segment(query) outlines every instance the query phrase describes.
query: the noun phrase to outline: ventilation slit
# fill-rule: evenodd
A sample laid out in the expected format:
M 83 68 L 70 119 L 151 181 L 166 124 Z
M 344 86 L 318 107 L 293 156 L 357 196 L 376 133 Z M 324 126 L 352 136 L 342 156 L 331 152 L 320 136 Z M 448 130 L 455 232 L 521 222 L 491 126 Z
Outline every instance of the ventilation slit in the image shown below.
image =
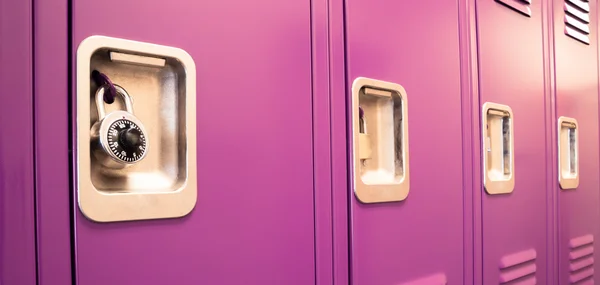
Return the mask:
M 531 17 L 532 14 L 530 6 L 532 0 L 496 0 L 496 2 L 498 2 L 513 10 L 522 14 L 526 16 Z
M 565 34 L 572 38 L 577 40 L 588 45 L 590 44 L 589 33 L 590 35 L 590 6 L 587 1 L 577 0 L 565 0 L 564 5 L 564 14 L 565 30 Z
M 537 253 L 534 248 L 522 251 L 503 256 L 500 261 L 500 279 L 498 283 L 508 285 L 523 285 L 536 284 L 536 274 L 537 268 L 536 261 Z

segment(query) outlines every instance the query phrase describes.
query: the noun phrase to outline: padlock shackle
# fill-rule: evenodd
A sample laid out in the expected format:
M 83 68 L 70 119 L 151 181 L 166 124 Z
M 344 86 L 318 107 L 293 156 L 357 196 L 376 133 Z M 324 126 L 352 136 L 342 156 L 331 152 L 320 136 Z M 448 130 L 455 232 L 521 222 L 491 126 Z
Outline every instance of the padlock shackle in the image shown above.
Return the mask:
M 96 103 L 98 115 L 98 121 L 102 120 L 106 114 L 104 104 L 104 93 L 110 86 L 105 84 L 99 87 L 96 92 Z M 124 102 L 126 111 L 133 115 L 133 103 L 131 98 L 129 94 L 120 86 L 116 84 L 112 84 L 116 90 L 116 94 L 120 96 Z
M 367 134 L 367 124 L 363 108 L 359 106 L 359 133 Z

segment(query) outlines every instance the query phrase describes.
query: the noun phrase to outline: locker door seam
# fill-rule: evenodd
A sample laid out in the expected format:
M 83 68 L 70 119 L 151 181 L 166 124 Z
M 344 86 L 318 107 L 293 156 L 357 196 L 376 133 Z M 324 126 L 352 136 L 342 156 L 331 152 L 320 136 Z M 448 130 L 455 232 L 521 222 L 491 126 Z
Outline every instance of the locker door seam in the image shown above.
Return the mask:
M 38 226 L 39 226 L 38 211 L 38 192 L 37 177 L 38 179 L 37 148 L 36 131 L 37 127 L 36 120 L 36 91 L 35 86 L 36 82 L 35 69 L 36 65 L 35 54 L 35 35 L 36 31 L 35 26 L 36 21 L 35 20 L 36 13 L 35 12 L 35 0 L 29 0 L 30 7 L 31 27 L 30 41 L 31 71 L 31 94 L 32 126 L 31 130 L 32 134 L 32 145 L 33 159 L 32 163 L 33 169 L 32 168 L 33 176 L 33 194 L 34 228 L 34 237 L 35 267 L 36 277 L 35 275 L 36 284 L 40 284 L 40 257 L 39 242 L 40 242 Z
M 74 159 L 74 148 L 75 144 L 73 135 L 75 118 L 74 113 L 75 100 L 76 100 L 73 76 L 74 76 L 74 66 L 73 31 L 73 20 L 74 16 L 73 11 L 73 0 L 67 0 L 67 30 L 67 44 L 68 54 L 67 58 L 68 62 L 67 67 L 68 73 L 67 80 L 67 85 L 69 97 L 68 104 L 68 123 L 69 121 L 68 129 L 69 137 L 68 141 L 69 157 L 69 176 L 68 181 L 70 182 L 69 201 L 71 206 L 70 217 L 70 226 L 71 230 L 70 235 L 71 253 L 71 275 L 73 285 L 77 285 L 77 258 L 76 235 L 76 210 L 77 208 L 75 196 L 75 179 L 76 179 L 74 171 L 75 167 L 73 163 Z

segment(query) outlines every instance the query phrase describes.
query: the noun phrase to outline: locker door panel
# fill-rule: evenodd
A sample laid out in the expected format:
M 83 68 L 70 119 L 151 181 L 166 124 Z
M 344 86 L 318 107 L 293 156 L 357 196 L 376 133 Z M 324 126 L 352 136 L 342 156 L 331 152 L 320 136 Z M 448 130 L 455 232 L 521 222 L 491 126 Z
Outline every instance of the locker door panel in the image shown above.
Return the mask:
M 313 284 L 315 278 L 312 145 L 310 3 L 306 1 L 189 1 L 177 0 L 150 4 L 133 0 L 109 0 L 100 2 L 86 1 L 73 1 L 73 51 L 83 39 L 93 35 L 108 36 L 181 48 L 192 56 L 196 65 L 197 137 L 197 169 L 191 169 L 197 176 L 198 199 L 194 210 L 184 218 L 98 224 L 89 220 L 77 209 L 75 229 L 78 285 L 115 284 Z
M 553 3 L 554 28 L 556 117 L 553 123 L 560 137 L 561 131 L 558 127 L 558 119 L 563 116 L 577 120 L 578 148 L 578 185 L 573 189 L 562 189 L 558 182 L 555 186 L 558 199 L 557 213 L 558 217 L 558 242 L 559 284 L 581 284 L 594 279 L 594 270 L 598 271 L 598 265 L 593 261 L 598 259 L 598 255 L 594 251 L 594 239 L 598 237 L 600 218 L 600 196 L 598 192 L 599 187 L 598 114 L 598 54 L 597 31 L 597 2 L 568 1 L 556 0 Z
M 545 141 L 545 109 L 543 48 L 542 27 L 542 1 L 533 1 L 529 4 L 524 1 L 477 1 L 477 11 L 480 107 L 489 102 L 505 105 L 512 109 L 512 119 L 513 129 L 510 134 L 514 144 L 511 149 L 503 149 L 512 157 L 514 165 L 510 172 L 514 180 L 514 185 L 508 193 L 491 193 L 489 184 L 481 188 L 482 194 L 482 206 L 483 284 L 497 284 L 519 279 L 546 285 L 546 233 L 547 199 Z M 492 124 L 485 124 L 484 119 L 490 115 L 481 111 L 482 130 L 476 140 L 482 143 L 483 149 L 482 157 L 491 157 L 495 148 L 490 143 Z M 484 164 L 484 179 L 492 180 L 491 176 L 486 177 L 485 169 L 489 166 Z
M 383 203 L 364 203 L 370 201 L 386 199 L 385 194 L 376 198 L 367 190 L 358 195 L 356 185 L 349 190 L 351 213 L 351 278 L 353 284 L 463 284 L 463 214 L 460 68 L 458 34 L 458 5 L 455 0 L 410 2 L 373 0 L 347 0 L 346 5 L 346 36 L 347 82 L 349 113 L 358 115 L 358 106 L 352 104 L 354 94 L 351 88 L 356 79 L 362 77 L 387 82 L 388 86 L 402 86 L 407 100 L 408 147 L 409 158 L 406 162 L 410 170 L 410 186 L 394 197 L 405 200 Z M 371 121 L 366 121 L 368 132 L 381 132 L 386 125 L 375 126 L 380 118 L 374 117 Z M 372 155 L 377 155 L 378 150 L 373 146 Z M 365 105 L 364 113 L 368 112 L 369 107 Z

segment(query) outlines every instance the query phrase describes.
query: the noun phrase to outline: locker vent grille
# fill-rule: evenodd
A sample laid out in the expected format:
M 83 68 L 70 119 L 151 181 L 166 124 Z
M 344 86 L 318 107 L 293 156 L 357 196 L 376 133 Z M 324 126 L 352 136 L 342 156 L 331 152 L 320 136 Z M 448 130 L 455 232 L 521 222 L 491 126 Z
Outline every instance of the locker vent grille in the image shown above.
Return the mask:
M 571 239 L 569 244 L 570 248 L 569 258 L 570 260 L 570 284 L 593 284 L 594 266 L 594 257 L 593 259 L 594 247 L 593 242 L 594 240 L 593 235 L 585 235 L 583 236 Z
M 513 253 L 502 257 L 500 261 L 500 284 L 517 284 L 521 285 L 530 284 L 536 284 L 536 261 L 537 253 L 535 249 L 529 249 L 524 251 Z
M 590 6 L 587 0 L 565 0 L 564 6 L 564 10 L 565 34 L 581 42 L 590 45 L 589 33 L 590 35 Z
M 531 12 L 530 5 L 532 0 L 495 0 L 498 2 L 526 16 L 531 17 Z

